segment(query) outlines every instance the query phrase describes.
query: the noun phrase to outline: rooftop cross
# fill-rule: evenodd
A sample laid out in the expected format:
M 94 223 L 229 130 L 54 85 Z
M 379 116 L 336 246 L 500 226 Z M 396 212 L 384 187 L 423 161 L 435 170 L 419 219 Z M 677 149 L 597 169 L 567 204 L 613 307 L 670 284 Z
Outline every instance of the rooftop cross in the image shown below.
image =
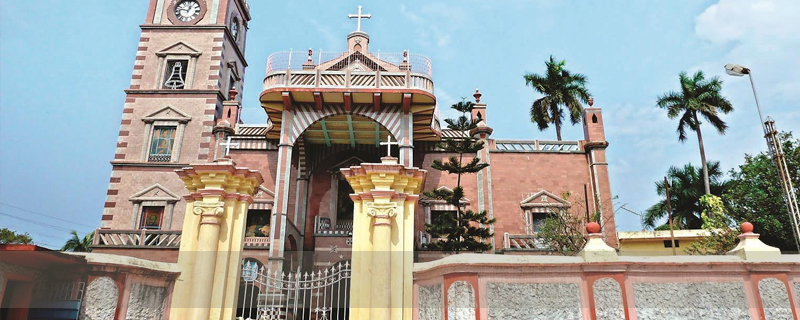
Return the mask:
M 225 156 L 228 156 L 230 151 L 231 147 L 237 147 L 241 144 L 239 143 L 231 143 L 231 138 L 230 134 L 227 138 L 227 142 L 225 143 L 220 143 L 221 146 L 225 147 L 226 151 L 225 152 Z
M 391 146 L 393 145 L 397 145 L 400 143 L 396 142 L 392 142 L 392 138 L 391 135 L 388 135 L 387 137 L 387 141 L 385 142 L 381 142 L 378 144 L 387 146 L 387 157 L 391 157 Z
M 358 6 L 358 14 L 348 14 L 348 18 L 352 19 L 356 18 L 357 20 L 357 30 L 355 30 L 361 32 L 361 18 L 371 19 L 371 14 L 362 14 L 362 6 Z

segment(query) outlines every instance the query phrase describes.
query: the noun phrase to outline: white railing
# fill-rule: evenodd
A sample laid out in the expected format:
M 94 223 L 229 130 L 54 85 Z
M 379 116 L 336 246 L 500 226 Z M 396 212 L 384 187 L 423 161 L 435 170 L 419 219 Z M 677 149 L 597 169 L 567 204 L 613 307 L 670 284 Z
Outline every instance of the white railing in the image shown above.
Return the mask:
M 351 270 L 349 262 L 346 261 L 324 269 L 309 273 L 300 272 L 299 267 L 296 272 L 287 273 L 269 270 L 263 266 L 259 267 L 255 262 L 243 262 L 242 271 L 242 279 L 244 283 L 240 292 L 237 314 L 237 319 L 255 320 L 272 319 L 291 319 L 300 320 L 323 319 L 348 319 L 350 303 L 349 297 Z
M 528 234 L 517 235 L 513 235 L 508 233 L 504 233 L 504 237 L 503 246 L 505 250 L 548 250 L 544 243 L 534 235 Z
M 270 244 L 270 237 L 245 237 L 244 240 L 244 248 L 269 248 Z
M 333 60 L 344 58 L 354 52 L 348 52 L 322 51 L 314 50 L 311 56 L 308 55 L 308 50 L 303 50 L 297 51 L 291 50 L 273 53 L 267 59 L 267 65 L 266 74 L 290 70 L 295 71 L 304 70 L 304 65 L 309 65 L 309 61 L 312 66 L 322 65 Z M 432 64 L 430 59 L 426 56 L 414 53 L 408 53 L 405 58 L 403 53 L 371 52 L 363 53 L 365 57 L 382 65 L 387 63 L 399 67 L 405 63 L 409 66 L 409 70 L 414 73 L 420 73 L 432 78 Z
M 181 230 L 150 230 L 146 229 L 138 230 L 118 230 L 96 229 L 92 247 L 138 248 L 172 248 L 176 249 L 180 247 L 181 235 Z
M 530 140 L 526 141 L 518 140 L 497 140 L 495 143 L 495 150 L 491 150 L 498 152 L 552 152 L 575 153 L 581 153 L 579 141 L 550 141 Z
M 322 235 L 347 236 L 352 235 L 353 229 L 353 220 L 345 220 L 337 221 L 335 227 L 332 227 L 332 222 L 330 218 L 316 216 L 315 219 L 315 235 Z
M 374 88 L 397 89 L 418 89 L 433 93 L 434 89 L 434 82 L 427 76 L 422 74 L 402 72 L 359 72 L 337 71 L 303 70 L 284 70 L 267 74 L 264 79 L 264 89 L 279 87 L 318 88 Z

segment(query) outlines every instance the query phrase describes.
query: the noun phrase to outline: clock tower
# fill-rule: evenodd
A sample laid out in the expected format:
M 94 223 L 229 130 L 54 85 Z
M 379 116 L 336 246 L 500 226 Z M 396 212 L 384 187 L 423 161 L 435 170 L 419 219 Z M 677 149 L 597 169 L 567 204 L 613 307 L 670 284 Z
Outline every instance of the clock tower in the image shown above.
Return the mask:
M 244 73 L 247 65 L 244 55 L 248 25 L 251 18 L 246 0 L 150 0 L 146 19 L 142 25 L 130 86 L 125 90 L 126 94 L 111 176 L 102 218 L 102 228 L 137 230 L 144 229 L 177 230 L 181 229 L 185 202 L 180 196 L 186 193 L 183 183 L 173 171 L 193 163 L 214 161 L 218 139 L 225 137 L 213 131 L 217 122 L 230 124 L 233 128 L 239 121 L 240 104 Z

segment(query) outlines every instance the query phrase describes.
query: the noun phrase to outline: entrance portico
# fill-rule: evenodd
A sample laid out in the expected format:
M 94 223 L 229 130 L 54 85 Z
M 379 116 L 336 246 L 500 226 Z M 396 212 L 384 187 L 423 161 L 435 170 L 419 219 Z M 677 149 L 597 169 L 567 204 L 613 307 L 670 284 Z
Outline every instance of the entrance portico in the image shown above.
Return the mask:
M 369 36 L 358 29 L 347 36 L 348 51 L 342 52 L 278 52 L 268 58 L 268 69 L 260 99 L 261 104 L 268 116 L 268 129 L 265 134 L 266 138 L 277 140 L 278 157 L 275 169 L 275 200 L 270 223 L 270 258 L 273 270 L 278 270 L 284 255 L 287 225 L 291 224 L 304 231 L 304 248 L 310 249 L 316 246 L 309 234 L 340 231 L 346 237 L 347 220 L 335 210 L 339 210 L 339 187 L 342 181 L 338 164 L 357 165 L 352 159 L 379 163 L 377 158 L 380 142 L 390 139 L 399 143 L 395 155 L 403 166 L 414 167 L 414 141 L 440 141 L 441 133 L 437 117 L 430 62 L 426 57 L 409 54 L 375 53 L 368 51 Z M 328 205 L 319 205 L 322 200 Z

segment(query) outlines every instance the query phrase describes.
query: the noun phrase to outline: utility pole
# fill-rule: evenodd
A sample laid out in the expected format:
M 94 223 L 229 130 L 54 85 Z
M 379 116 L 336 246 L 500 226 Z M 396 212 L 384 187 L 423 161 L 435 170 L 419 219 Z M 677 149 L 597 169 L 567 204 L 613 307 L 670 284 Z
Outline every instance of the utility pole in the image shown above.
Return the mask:
M 800 251 L 800 210 L 792 181 L 780 140 L 776 129 L 774 120 L 769 117 L 764 123 L 765 135 L 769 149 L 769 151 L 778 170 L 782 188 L 786 196 L 786 205 L 791 219 L 794 237 L 797 249 Z
M 673 255 L 677 255 L 674 234 L 673 221 L 673 217 L 670 202 L 670 184 L 665 175 L 664 180 L 664 184 L 666 192 L 666 201 L 668 214 L 668 218 L 670 230 L 670 234 L 672 251 Z

